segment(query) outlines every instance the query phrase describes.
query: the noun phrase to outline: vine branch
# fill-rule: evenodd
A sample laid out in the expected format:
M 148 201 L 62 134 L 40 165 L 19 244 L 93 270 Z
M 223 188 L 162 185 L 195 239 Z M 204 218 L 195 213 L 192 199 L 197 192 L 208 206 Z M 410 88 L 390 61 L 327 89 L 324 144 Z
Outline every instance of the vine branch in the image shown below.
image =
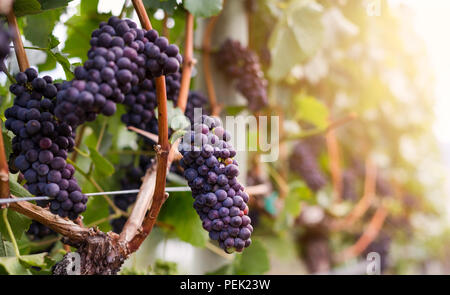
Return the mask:
M 14 34 L 13 39 L 14 47 L 17 59 L 19 65 L 20 71 L 24 71 L 28 68 L 30 67 L 29 63 L 23 44 L 18 26 L 17 20 L 13 10 L 11 10 L 7 15 L 8 24 L 13 31 Z

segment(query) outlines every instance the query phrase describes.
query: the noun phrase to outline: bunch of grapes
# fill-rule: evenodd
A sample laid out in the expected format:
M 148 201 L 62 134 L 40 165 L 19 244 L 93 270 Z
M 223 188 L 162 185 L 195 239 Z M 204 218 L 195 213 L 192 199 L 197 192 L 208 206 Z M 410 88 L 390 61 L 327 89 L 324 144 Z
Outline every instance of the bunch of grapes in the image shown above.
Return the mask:
M 297 173 L 301 177 L 302 177 L 310 189 L 314 191 L 317 191 L 323 187 L 326 183 L 326 179 L 317 164 L 316 159 L 314 155 L 309 146 L 304 143 L 299 141 L 295 145 L 292 153 L 290 159 L 290 166 L 291 170 Z
M 185 111 L 185 116 L 190 120 L 191 124 L 194 124 L 194 112 L 196 108 L 202 108 L 202 112 L 207 114 L 210 113 L 206 110 L 204 108 L 208 100 L 206 96 L 202 93 L 198 91 L 190 91 L 188 97 L 187 103 Z
M 33 220 L 31 224 L 27 233 L 31 240 L 35 241 L 37 240 L 41 240 L 46 237 L 51 236 L 56 236 L 56 233 L 52 230 L 46 226 L 38 222 Z
M 179 69 L 182 59 L 177 46 L 169 43 L 165 37 L 159 37 L 157 31 L 153 30 L 146 31 L 137 27 L 136 23 L 130 20 L 122 20 L 116 17 L 112 17 L 106 22 L 102 22 L 99 28 L 93 31 L 90 43 L 92 47 L 88 52 L 88 59 L 83 65 L 75 69 L 75 80 L 65 83 L 58 94 L 55 112 L 56 116 L 73 127 L 77 126 L 87 121 L 93 121 L 99 113 L 110 116 L 116 112 L 116 103 L 123 103 L 127 94 L 140 93 L 139 89 L 145 90 L 151 87 L 151 79 L 166 74 L 176 73 Z M 149 120 L 151 115 L 149 110 L 134 109 L 135 117 L 129 118 L 130 122 Z M 142 107 L 144 103 L 135 105 Z
M 9 45 L 11 41 L 11 34 L 7 29 L 6 30 L 2 21 L 0 21 L 0 70 L 4 60 L 8 55 L 10 51 L 10 49 Z
M 248 216 L 248 208 L 247 203 L 250 197 L 244 192 L 244 188 L 237 179 L 239 172 L 237 162 L 232 158 L 237 154 L 229 142 L 230 134 L 221 127 L 219 120 L 203 114 L 201 122 L 195 123 L 190 131 L 185 134 L 179 147 L 180 152 L 183 156 L 181 164 L 185 170 L 184 175 L 191 189 L 194 200 L 194 207 L 202 221 L 203 228 L 208 231 L 211 239 L 219 241 L 219 246 L 228 253 L 235 251 L 241 252 L 252 243 L 250 238 L 253 228 L 250 224 L 251 220 Z
M 130 92 L 125 97 L 123 102 L 127 111 L 121 118 L 124 123 L 128 126 L 133 126 L 146 131 L 154 133 L 157 122 L 154 111 L 157 105 L 156 92 L 156 84 L 154 80 L 149 79 L 145 79 L 138 85 L 133 86 Z M 167 99 L 176 103 L 178 96 L 180 86 L 181 74 L 178 72 L 165 76 Z
M 242 46 L 240 42 L 235 40 L 227 39 L 220 48 L 217 54 L 217 61 L 218 67 L 224 71 L 226 75 L 231 77 L 237 80 L 236 88 L 247 98 L 249 109 L 256 112 L 268 104 L 267 92 L 267 80 L 264 79 L 264 75 L 260 65 L 258 56 L 251 50 Z
M 5 126 L 15 134 L 12 143 L 12 153 L 10 157 L 10 170 L 14 173 L 21 171 L 26 181 L 26 186 L 32 195 L 43 195 L 55 198 L 50 201 L 50 210 L 57 215 L 74 219 L 86 209 L 87 197 L 83 195 L 74 175 L 75 170 L 73 166 L 66 163 L 67 153 L 73 149 L 75 134 L 69 124 L 57 121 L 53 113 L 56 102 L 56 97 L 61 85 L 53 83 L 52 78 L 47 75 L 40 79 L 35 69 L 29 68 L 24 72 L 20 72 L 15 77 L 17 84 L 11 84 L 10 91 L 16 96 L 13 105 L 5 111 Z M 49 201 L 38 201 L 38 205 L 44 207 L 48 206 Z

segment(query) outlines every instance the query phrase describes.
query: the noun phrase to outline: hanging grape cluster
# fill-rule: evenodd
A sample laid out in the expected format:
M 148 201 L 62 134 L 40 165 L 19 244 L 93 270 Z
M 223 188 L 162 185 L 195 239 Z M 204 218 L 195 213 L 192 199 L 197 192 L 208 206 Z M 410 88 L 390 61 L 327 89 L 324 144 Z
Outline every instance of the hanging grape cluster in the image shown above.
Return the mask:
M 192 191 L 192 195 L 195 199 L 194 206 L 202 221 L 203 228 L 208 231 L 211 239 L 219 241 L 219 246 L 228 253 L 235 251 L 241 252 L 252 243 L 250 238 L 253 228 L 250 224 L 251 220 L 248 216 L 248 208 L 247 203 L 250 197 L 244 191 L 244 187 L 237 181 L 239 170 L 237 163 L 233 158 L 237 153 L 229 142 L 230 134 L 221 127 L 218 119 L 203 115 L 202 122 L 196 123 L 192 126 L 192 130 L 186 133 L 179 147 L 180 152 L 183 156 L 181 164 L 185 170 L 184 175 Z
M 17 83 L 10 86 L 10 91 L 15 95 L 14 104 L 4 112 L 6 119 L 5 127 L 13 132 L 15 136 L 12 141 L 12 153 L 10 157 L 10 168 L 13 173 L 20 171 L 26 180 L 26 186 L 32 195 L 43 195 L 55 198 L 50 201 L 50 210 L 56 214 L 73 219 L 86 209 L 87 197 L 83 195 L 74 175 L 75 170 L 72 165 L 66 163 L 68 152 L 72 150 L 75 143 L 74 139 L 75 135 L 71 126 L 67 123 L 56 120 L 53 112 L 56 104 L 56 97 L 61 85 L 53 82 L 51 77 L 47 76 L 39 78 L 36 70 L 30 68 L 23 72 L 18 73 L 15 77 Z M 49 201 L 38 201 L 38 205 L 44 207 L 48 206 Z
M 9 45 L 11 41 L 11 34 L 5 27 L 2 21 L 0 21 L 0 65 L 2 65 L 4 61 L 4 60 L 8 55 L 10 51 L 10 49 Z M 1 66 L 0 69 L 1 71 Z
M 236 80 L 236 87 L 248 101 L 248 106 L 250 110 L 255 111 L 259 110 L 268 104 L 267 91 L 267 80 L 264 79 L 264 75 L 260 65 L 258 56 L 251 50 L 243 46 L 239 41 L 227 39 L 222 45 L 217 54 L 217 60 L 218 68 L 224 71 L 226 75 Z
M 323 187 L 326 183 L 326 179 L 322 172 L 317 164 L 314 154 L 311 150 L 308 145 L 304 143 L 299 141 L 295 145 L 292 153 L 290 157 L 290 165 L 291 170 L 297 173 L 306 183 L 311 190 L 317 191 Z
M 62 90 L 58 95 L 58 104 L 55 110 L 56 116 L 73 127 L 77 126 L 87 121 L 93 121 L 99 113 L 110 116 L 116 112 L 116 103 L 122 103 L 128 94 L 138 94 L 142 91 L 151 88 L 151 79 L 166 74 L 176 73 L 179 69 L 182 59 L 177 46 L 169 43 L 165 37 L 159 37 L 157 31 L 153 30 L 146 31 L 137 27 L 136 23 L 130 20 L 122 20 L 116 17 L 112 17 L 106 22 L 102 22 L 99 28 L 93 31 L 90 43 L 92 47 L 88 52 L 88 59 L 83 65 L 75 69 L 75 80 L 63 84 Z M 137 104 L 129 121 L 138 124 L 151 119 L 151 111 L 143 107 L 146 99 L 142 98 L 142 104 Z

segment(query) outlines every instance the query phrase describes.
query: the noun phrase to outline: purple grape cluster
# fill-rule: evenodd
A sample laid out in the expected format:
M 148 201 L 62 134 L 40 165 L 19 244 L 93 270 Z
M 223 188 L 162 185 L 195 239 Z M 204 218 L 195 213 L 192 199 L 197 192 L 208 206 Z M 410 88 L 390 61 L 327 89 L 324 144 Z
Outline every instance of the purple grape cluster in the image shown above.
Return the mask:
M 10 51 L 10 49 L 9 45 L 11 41 L 11 35 L 10 31 L 5 28 L 4 24 L 1 20 L 0 23 L 0 63 L 2 66 L 4 60 L 8 55 Z M 0 71 L 2 67 L 0 65 Z
M 222 45 L 217 54 L 217 62 L 218 68 L 224 71 L 226 75 L 231 77 L 237 81 L 236 88 L 247 98 L 249 110 L 257 111 L 264 107 L 268 104 L 267 91 L 267 80 L 264 79 L 264 75 L 260 65 L 258 56 L 248 48 L 244 47 L 239 41 L 227 39 Z
M 220 124 L 218 119 L 203 115 L 201 121 L 194 124 L 191 130 L 185 134 L 179 147 L 179 151 L 183 156 L 181 164 L 185 170 L 184 175 L 191 189 L 194 200 L 194 207 L 202 221 L 203 228 L 208 231 L 211 239 L 219 241 L 220 247 L 228 253 L 235 251 L 241 252 L 252 243 L 250 237 L 253 230 L 249 216 L 247 203 L 250 197 L 244 191 L 244 187 L 238 182 L 237 177 L 239 173 L 238 163 L 232 158 L 237 154 L 230 143 L 230 135 Z
M 128 126 L 132 126 L 151 132 L 156 130 L 154 126 L 157 122 L 154 111 L 157 105 L 156 92 L 156 84 L 154 80 L 148 79 L 144 79 L 140 84 L 133 86 L 130 92 L 125 97 L 123 102 L 127 111 L 121 118 L 124 123 Z M 166 85 L 167 100 L 176 102 L 178 95 L 180 86 L 181 74 L 177 71 L 176 73 L 165 75 Z
M 136 23 L 130 20 L 123 20 L 113 16 L 106 22 L 102 22 L 97 30 L 92 31 L 91 48 L 88 52 L 88 59 L 83 65 L 75 69 L 75 80 L 64 83 L 62 90 L 58 94 L 55 112 L 56 116 L 73 127 L 77 126 L 87 121 L 93 121 L 99 113 L 110 116 L 116 112 L 116 103 L 123 103 L 127 95 L 139 93 L 151 87 L 151 79 L 166 74 L 176 73 L 179 69 L 182 59 L 177 46 L 169 43 L 165 37 L 159 37 L 157 31 L 153 30 L 146 31 L 137 27 Z M 129 118 L 130 122 L 137 122 L 139 117 L 139 123 L 151 118 L 150 110 L 143 108 L 144 100 L 142 104 L 135 104 L 134 116 Z
M 185 116 L 190 120 L 191 124 L 194 124 L 194 110 L 197 108 L 202 108 L 202 112 L 208 114 L 209 112 L 205 109 L 205 105 L 206 105 L 208 100 L 206 96 L 202 93 L 198 91 L 189 91 L 188 100 L 186 106 L 185 112 Z
M 37 240 L 41 240 L 46 237 L 51 236 L 56 236 L 56 233 L 48 227 L 38 222 L 33 220 L 31 224 L 27 233 L 31 240 L 35 241 Z
M 50 210 L 57 215 L 74 219 L 86 209 L 87 197 L 83 195 L 74 175 L 75 169 L 72 165 L 66 163 L 68 152 L 73 150 L 75 134 L 69 124 L 56 120 L 53 112 L 55 108 L 57 94 L 60 89 L 61 85 L 53 82 L 51 77 L 47 76 L 39 79 L 37 71 L 29 67 L 25 72 L 18 73 L 15 77 L 17 84 L 10 85 L 10 91 L 15 95 L 14 104 L 5 111 L 5 125 L 7 129 L 12 131 L 15 135 L 12 141 L 12 153 L 10 157 L 10 170 L 14 173 L 21 171 L 26 181 L 26 186 L 32 195 L 44 195 L 54 198 L 50 202 Z M 50 201 L 38 201 L 38 205 L 46 207 Z
M 309 188 L 314 191 L 317 191 L 322 188 L 326 184 L 326 180 L 319 167 L 317 164 L 316 158 L 311 150 L 308 145 L 300 141 L 295 144 L 295 145 L 292 153 L 290 157 L 290 166 L 291 170 L 297 173 L 306 183 Z

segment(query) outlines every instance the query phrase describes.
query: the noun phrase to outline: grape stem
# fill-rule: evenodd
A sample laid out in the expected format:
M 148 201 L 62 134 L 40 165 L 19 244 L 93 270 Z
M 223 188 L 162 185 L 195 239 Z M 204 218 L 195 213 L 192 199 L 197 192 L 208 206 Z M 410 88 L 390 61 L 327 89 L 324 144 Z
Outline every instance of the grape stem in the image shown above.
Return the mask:
M 161 208 L 168 195 L 165 191 L 165 187 L 167 172 L 170 146 L 168 136 L 167 101 L 166 92 L 165 77 L 161 76 L 156 79 L 156 89 L 158 112 L 158 128 L 159 132 L 158 139 L 158 145 L 156 149 L 156 176 L 153 169 L 147 170 L 137 198 L 136 204 L 120 235 L 120 241 L 124 241 L 128 243 L 128 253 L 132 253 L 136 251 L 151 231 Z M 144 6 L 141 0 L 132 0 L 132 2 L 143 28 L 147 30 L 152 29 L 151 23 Z M 145 215 L 149 207 L 149 212 Z
M 29 202 L 16 202 L 10 204 L 10 209 L 22 214 L 46 226 L 68 238 L 72 243 L 77 244 L 81 243 L 90 235 L 90 231 L 88 228 L 84 228 L 72 222 L 57 215 L 52 214 L 49 210 L 46 209 L 33 204 Z M 15 196 L 11 195 L 10 198 L 16 198 Z
M 14 77 L 10 74 L 3 60 L 0 64 L 0 71 L 3 71 L 8 78 L 11 83 L 16 83 L 16 81 Z
M 369 158 L 368 160 L 367 158 L 366 163 L 365 171 L 366 170 L 365 176 L 364 189 L 364 193 L 362 197 L 347 216 L 346 216 L 344 220 L 337 221 L 333 226 L 334 229 L 339 230 L 347 227 L 356 222 L 360 218 L 361 218 L 370 206 L 372 201 L 375 197 L 375 193 L 377 172 L 376 168 Z
M 16 257 L 20 257 L 20 252 L 13 232 L 11 226 L 7 217 L 8 209 L 5 209 L 3 212 L 3 217 L 4 223 L 6 227 L 8 233 L 12 242 Z
M 388 212 L 385 207 L 381 205 L 376 211 L 373 216 L 361 237 L 356 241 L 356 243 L 345 249 L 341 253 L 337 255 L 338 262 L 343 262 L 349 259 L 359 256 L 377 237 L 386 219 Z
M 75 143 L 74 150 L 72 154 L 71 159 L 74 162 L 76 162 L 77 157 L 79 153 L 82 155 L 84 155 L 80 152 L 79 147 L 81 145 L 86 126 L 84 123 L 81 127 L 79 133 L 78 131 L 75 139 Z
M 23 44 L 18 26 L 17 20 L 13 10 L 12 10 L 7 14 L 7 18 L 9 26 L 13 31 L 13 42 L 17 60 L 19 65 L 20 71 L 24 72 L 27 68 L 31 67 L 30 66 Z
M 179 95 L 177 103 L 177 107 L 180 108 L 184 113 L 186 106 L 189 92 L 192 69 L 194 64 L 193 57 L 193 36 L 194 18 L 192 14 L 186 11 L 186 20 L 185 43 L 185 51 L 183 63 L 183 68 L 180 88 Z
M 324 134 L 343 125 L 352 121 L 353 120 L 357 119 L 357 115 L 354 113 L 350 113 L 350 114 L 343 118 L 334 121 L 330 123 L 327 127 L 323 128 L 319 128 L 307 130 L 299 133 L 298 134 L 288 135 L 280 140 L 283 141 L 290 141 L 302 139 L 313 136 Z

